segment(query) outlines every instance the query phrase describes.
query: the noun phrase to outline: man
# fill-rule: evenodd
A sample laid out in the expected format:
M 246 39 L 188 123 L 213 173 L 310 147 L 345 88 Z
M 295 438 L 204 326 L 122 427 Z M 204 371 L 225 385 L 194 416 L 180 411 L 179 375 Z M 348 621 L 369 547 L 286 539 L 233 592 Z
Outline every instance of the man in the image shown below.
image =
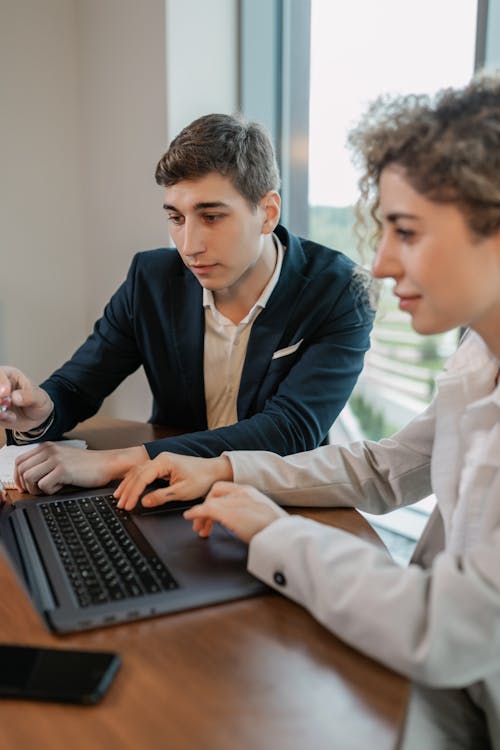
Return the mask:
M 273 147 L 263 128 L 240 117 L 214 114 L 197 119 L 175 138 L 157 166 L 156 181 L 166 189 L 164 206 L 175 249 L 162 249 L 136 254 L 125 282 L 112 297 L 89 338 L 62 367 L 38 387 L 14 367 L 0 368 L 0 426 L 11 428 L 10 442 L 51 441 L 97 412 L 104 398 L 142 364 L 154 397 L 150 422 L 168 425 L 186 433 L 125 450 L 87 451 L 44 443 L 18 461 L 16 480 L 22 489 L 50 494 L 68 483 L 94 487 L 123 476 L 128 469 L 163 451 L 209 457 L 234 449 L 265 449 L 284 455 L 313 448 L 321 442 L 344 405 L 361 371 L 373 318 L 366 291 L 352 262 L 340 253 L 292 235 L 278 224 L 280 212 L 279 177 Z

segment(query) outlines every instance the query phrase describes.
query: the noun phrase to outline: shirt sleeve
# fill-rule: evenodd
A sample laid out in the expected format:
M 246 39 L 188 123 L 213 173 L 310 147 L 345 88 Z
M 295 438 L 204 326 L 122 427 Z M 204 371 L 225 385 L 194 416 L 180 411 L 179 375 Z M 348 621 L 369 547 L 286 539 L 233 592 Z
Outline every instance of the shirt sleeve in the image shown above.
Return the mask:
M 55 419 L 55 413 L 53 409 L 47 419 L 39 426 L 30 430 L 24 431 L 13 430 L 11 433 L 12 440 L 11 442 L 18 445 L 24 445 L 38 441 L 48 433 Z
M 377 442 L 368 441 L 351 444 L 347 447 L 336 445 L 324 446 L 311 451 L 283 457 L 264 451 L 234 451 L 226 454 L 232 465 L 234 482 L 251 484 L 280 504 L 293 506 L 356 507 L 371 513 L 383 513 L 412 503 L 432 493 L 430 469 L 435 426 L 435 402 L 393 437 Z
M 431 569 L 425 571 L 414 564 L 402 569 L 381 549 L 344 531 L 296 516 L 276 520 L 250 542 L 248 567 L 251 572 L 269 585 L 305 607 L 326 627 L 353 647 L 410 678 L 433 687 L 466 687 L 499 669 L 500 630 L 497 626 L 500 616 L 500 526 L 480 545 L 476 545 L 461 560 L 445 552 L 437 556 Z

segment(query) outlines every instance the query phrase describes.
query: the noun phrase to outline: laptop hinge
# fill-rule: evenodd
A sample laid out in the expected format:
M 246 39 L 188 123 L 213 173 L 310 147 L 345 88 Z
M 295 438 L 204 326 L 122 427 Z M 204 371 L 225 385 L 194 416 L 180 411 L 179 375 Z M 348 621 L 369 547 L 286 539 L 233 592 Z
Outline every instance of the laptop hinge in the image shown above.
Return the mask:
M 38 607 L 44 611 L 55 608 L 56 603 L 45 572 L 38 550 L 38 546 L 24 512 L 18 512 L 11 515 L 9 519 L 14 537 L 19 548 L 21 560 L 24 561 L 23 572 L 30 595 Z

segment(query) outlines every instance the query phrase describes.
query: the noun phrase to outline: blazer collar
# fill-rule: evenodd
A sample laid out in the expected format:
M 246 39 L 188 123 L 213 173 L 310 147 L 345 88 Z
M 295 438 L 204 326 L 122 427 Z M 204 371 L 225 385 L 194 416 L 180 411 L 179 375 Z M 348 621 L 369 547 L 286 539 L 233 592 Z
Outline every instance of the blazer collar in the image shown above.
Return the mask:
M 255 320 L 250 335 L 241 380 L 237 404 L 238 418 L 242 419 L 248 417 L 252 401 L 266 373 L 274 352 L 278 349 L 289 319 L 294 309 L 294 304 L 309 281 L 302 272 L 305 262 L 305 256 L 299 238 L 287 232 L 284 227 L 278 226 L 275 231 L 286 250 L 279 280 L 266 306 Z M 287 340 L 286 345 L 296 343 Z
M 202 288 L 191 272 L 182 269 L 182 274 L 169 278 L 168 295 L 167 304 L 172 325 L 174 345 L 179 365 L 179 371 L 182 381 L 179 385 L 185 389 L 186 395 L 186 403 L 190 404 L 193 417 L 193 424 L 200 424 L 200 415 L 203 415 L 204 428 L 206 429 L 206 406 L 204 388 L 204 333 L 205 329 L 204 312 L 202 301 Z

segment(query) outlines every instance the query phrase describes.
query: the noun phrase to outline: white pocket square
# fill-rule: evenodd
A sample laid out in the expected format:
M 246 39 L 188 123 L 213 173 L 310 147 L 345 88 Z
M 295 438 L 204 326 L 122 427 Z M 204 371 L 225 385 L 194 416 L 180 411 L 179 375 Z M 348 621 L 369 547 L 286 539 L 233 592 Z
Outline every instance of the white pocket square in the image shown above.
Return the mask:
M 272 356 L 272 360 L 280 358 L 291 354 L 298 350 L 302 343 L 304 339 L 300 339 L 298 342 L 285 348 L 276 351 Z

